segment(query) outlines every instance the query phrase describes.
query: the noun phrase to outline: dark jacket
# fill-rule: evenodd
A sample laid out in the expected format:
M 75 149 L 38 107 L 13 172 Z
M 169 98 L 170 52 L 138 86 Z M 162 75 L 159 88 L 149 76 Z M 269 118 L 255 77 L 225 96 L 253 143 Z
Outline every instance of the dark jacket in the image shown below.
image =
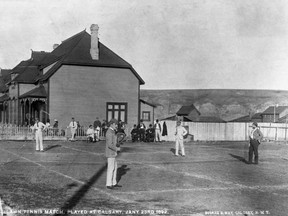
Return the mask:
M 260 142 L 263 138 L 263 135 L 259 128 L 256 128 L 254 132 L 253 133 L 253 139 L 251 137 L 251 132 L 249 135 L 250 140 L 256 140 L 260 143 Z
M 117 141 L 117 137 L 114 130 L 111 128 L 109 128 L 106 133 L 106 157 L 109 158 L 115 158 L 117 155 L 117 150 L 118 148 L 116 147 Z

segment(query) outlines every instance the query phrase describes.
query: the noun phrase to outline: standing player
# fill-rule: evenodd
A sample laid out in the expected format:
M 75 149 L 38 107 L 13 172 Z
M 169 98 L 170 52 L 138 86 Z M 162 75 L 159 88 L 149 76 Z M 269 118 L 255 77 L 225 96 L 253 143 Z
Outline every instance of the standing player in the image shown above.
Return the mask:
M 69 140 L 74 141 L 75 141 L 75 137 L 77 128 L 77 123 L 74 118 L 75 117 L 72 117 L 72 121 L 70 123 L 68 127 L 70 127 L 71 133 L 71 139 Z
M 156 123 L 154 124 L 155 134 L 155 141 L 156 143 L 158 139 L 158 142 L 161 142 L 160 138 L 161 134 L 161 130 L 162 132 L 161 128 L 161 124 L 160 124 L 158 119 L 156 119 Z
M 261 139 L 262 141 L 263 135 L 259 128 L 257 123 L 255 122 L 253 122 L 252 127 L 252 129 L 249 135 L 250 140 L 249 149 L 249 159 L 248 163 L 250 164 L 252 163 L 253 153 L 254 151 L 255 159 L 254 157 L 255 164 L 258 164 L 258 147 L 260 144 Z
M 181 121 L 178 120 L 177 123 L 175 136 L 176 140 L 175 147 L 175 156 L 178 156 L 179 146 L 180 145 L 182 156 L 183 157 L 185 157 L 185 151 L 184 144 L 183 140 L 185 135 L 188 133 L 186 129 L 181 125 Z
M 120 149 L 117 145 L 117 137 L 116 133 L 118 121 L 115 119 L 111 119 L 109 123 L 109 127 L 106 133 L 106 147 L 105 152 L 106 150 L 107 164 L 107 172 L 106 185 L 107 189 L 113 189 L 116 187 L 122 187 L 122 186 L 117 184 L 117 179 L 116 181 L 117 175 L 117 160 L 116 162 L 117 153 Z
M 41 151 L 41 152 L 45 151 L 43 149 L 43 138 L 42 131 L 46 128 L 44 124 L 41 122 L 40 122 L 38 118 L 35 119 L 35 123 L 33 127 L 33 128 L 35 131 L 36 147 L 36 151 Z

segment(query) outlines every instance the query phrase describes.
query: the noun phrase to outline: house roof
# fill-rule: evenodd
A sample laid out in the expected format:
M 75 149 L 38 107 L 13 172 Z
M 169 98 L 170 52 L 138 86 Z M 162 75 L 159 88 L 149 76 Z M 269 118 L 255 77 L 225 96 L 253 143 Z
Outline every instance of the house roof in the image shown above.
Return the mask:
M 168 116 L 163 118 L 160 118 L 158 119 L 162 121 L 165 120 L 177 121 L 179 117 L 176 115 L 170 115 L 172 116 Z M 185 116 L 183 116 L 183 121 L 190 121 L 188 122 L 192 121 Z
M 140 103 L 141 102 L 150 106 L 156 108 L 157 106 L 142 99 L 140 99 Z
M 288 115 L 286 115 L 282 117 L 277 120 L 277 122 L 282 123 L 288 123 Z
M 186 116 L 186 118 L 190 120 L 191 121 L 196 122 L 200 122 L 215 123 L 224 123 L 227 122 L 222 119 L 218 117 L 214 116 L 199 116 L 199 118 L 197 119 L 192 119 Z
M 12 74 L 16 74 L 15 78 L 10 81 L 14 81 L 20 83 L 31 83 L 31 84 L 35 83 L 40 75 L 41 75 L 40 66 L 45 63 L 48 62 L 49 59 L 54 58 L 55 60 L 55 57 L 48 52 L 40 51 L 32 51 L 30 60 L 22 61 L 19 64 L 12 69 Z
M 51 53 L 52 56 L 57 56 L 59 61 L 46 73 L 39 80 L 46 80 L 54 74 L 58 69 L 62 65 L 80 65 L 85 66 L 106 67 L 123 68 L 130 69 L 133 73 L 138 79 L 141 85 L 145 83 L 135 70 L 131 65 L 100 42 L 98 43 L 99 49 L 99 60 L 93 60 L 90 54 L 91 40 L 91 36 L 85 30 L 71 37 L 64 41 L 55 49 Z M 52 61 L 48 64 L 44 65 L 40 68 L 42 68 L 54 62 Z
M 243 116 L 229 121 L 230 122 L 250 122 L 254 120 L 261 119 L 262 119 L 261 114 L 263 113 L 255 113 L 251 118 L 250 115 Z
M 264 112 L 263 111 L 261 115 L 265 114 L 266 115 L 274 115 L 274 108 L 275 110 L 275 114 L 279 114 L 285 110 L 288 109 L 288 106 L 277 106 L 279 107 L 273 106 L 268 107 Z
M 2 103 L 10 98 L 9 97 L 7 94 L 5 94 L 1 96 L 0 99 L 0 103 Z
M 143 80 L 131 65 L 100 42 L 98 43 L 99 49 L 99 60 L 93 60 L 90 55 L 91 39 L 91 35 L 84 30 L 63 41 L 60 45 L 51 52 L 37 51 L 32 51 L 30 60 L 22 61 L 12 69 L 12 74 L 19 74 L 12 80 L 19 83 L 29 83 L 34 84 L 39 81 L 45 81 L 51 77 L 62 65 L 79 65 L 83 66 L 104 67 L 108 67 L 130 69 L 137 78 L 141 85 L 145 83 Z M 56 62 L 43 76 L 40 70 Z
M 0 84 L 0 92 L 5 92 L 9 89 L 6 85 L 11 79 L 11 74 L 12 70 L 8 69 L 1 69 Z
M 180 116 L 182 116 L 189 115 L 193 110 L 197 110 L 196 111 L 199 115 L 201 114 L 193 104 L 189 106 L 182 106 L 178 111 L 176 114 Z
M 40 85 L 42 86 L 39 86 L 21 95 L 19 98 L 25 98 L 29 97 L 36 98 L 46 98 L 47 96 L 46 90 L 45 90 L 44 86 Z
M 244 116 L 228 121 L 231 122 L 250 122 L 251 121 L 251 117 L 248 115 Z

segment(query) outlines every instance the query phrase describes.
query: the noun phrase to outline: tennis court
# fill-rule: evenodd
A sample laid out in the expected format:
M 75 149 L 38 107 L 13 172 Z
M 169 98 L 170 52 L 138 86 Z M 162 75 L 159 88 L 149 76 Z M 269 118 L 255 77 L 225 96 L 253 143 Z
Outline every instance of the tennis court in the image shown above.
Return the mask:
M 44 141 L 45 153 L 35 152 L 34 142 L 1 141 L 0 146 L 1 167 L 0 174 L 0 196 L 4 202 L 21 215 L 82 215 L 273 215 L 278 216 L 287 214 L 288 210 L 288 145 L 284 143 L 262 143 L 259 148 L 259 165 L 249 165 L 245 163 L 248 153 L 248 145 L 244 142 L 190 142 L 185 144 L 186 157 L 174 157 L 174 142 L 150 143 L 124 143 L 122 150 L 118 158 L 118 179 L 123 188 L 112 190 L 106 189 L 106 159 L 104 155 L 105 142 L 89 143 L 82 141 L 70 142 Z

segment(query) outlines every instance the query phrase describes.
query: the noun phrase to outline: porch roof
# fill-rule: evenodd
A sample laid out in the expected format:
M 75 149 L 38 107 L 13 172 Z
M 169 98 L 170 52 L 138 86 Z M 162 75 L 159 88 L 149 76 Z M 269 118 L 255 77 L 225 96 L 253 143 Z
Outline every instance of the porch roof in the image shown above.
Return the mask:
M 45 90 L 44 86 L 39 86 L 23 94 L 19 97 L 20 99 L 23 98 L 31 97 L 32 98 L 46 98 L 47 96 L 46 90 Z
M 9 96 L 6 94 L 5 94 L 1 96 L 0 99 L 0 103 L 1 103 L 9 99 Z

